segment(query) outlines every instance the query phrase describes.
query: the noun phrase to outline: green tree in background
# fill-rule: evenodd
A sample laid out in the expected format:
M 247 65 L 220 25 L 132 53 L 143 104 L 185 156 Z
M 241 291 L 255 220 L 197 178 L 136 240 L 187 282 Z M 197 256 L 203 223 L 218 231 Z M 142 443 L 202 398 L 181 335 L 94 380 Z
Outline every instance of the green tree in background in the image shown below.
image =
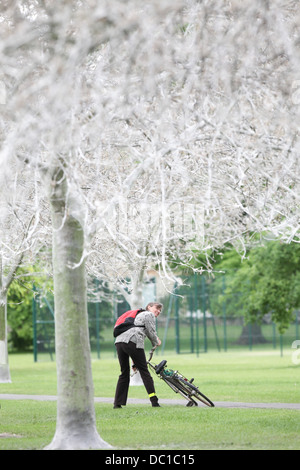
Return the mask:
M 46 275 L 34 275 L 39 269 L 35 267 L 25 269 L 20 269 L 16 278 L 12 283 L 9 289 L 8 296 L 8 331 L 9 351 L 30 351 L 33 347 L 33 313 L 32 309 L 33 299 L 35 297 L 37 304 L 42 304 L 44 308 L 48 309 L 43 298 L 45 296 L 53 308 L 53 283 L 51 278 L 47 279 Z M 89 301 L 88 305 L 90 337 L 91 347 L 95 349 L 98 338 L 97 328 L 100 329 L 100 339 L 103 339 L 101 332 L 111 322 L 112 310 L 112 300 L 113 294 L 105 283 L 92 280 L 89 285 Z M 52 318 L 49 311 L 49 319 Z M 99 320 L 99 325 L 96 324 Z
M 9 333 L 8 338 L 10 350 L 26 351 L 32 347 L 33 330 L 32 327 L 32 300 L 33 292 L 25 285 L 17 281 L 14 281 L 9 289 L 8 300 L 8 325 Z
M 242 260 L 235 251 L 230 250 L 217 260 L 215 269 L 224 271 L 226 275 L 226 286 L 225 293 L 229 298 L 231 293 L 234 304 L 233 309 L 244 315 L 246 320 L 253 323 L 260 322 L 264 315 L 270 313 L 280 332 L 283 333 L 294 319 L 294 310 L 300 307 L 300 245 L 295 243 L 291 244 L 285 244 L 278 241 L 269 241 L 260 246 L 251 249 L 246 259 Z
M 53 291 L 53 281 L 36 266 L 19 269 L 18 274 L 10 286 L 8 293 L 8 304 L 7 308 L 8 326 L 8 339 L 10 351 L 27 351 L 32 349 L 33 341 L 32 306 L 33 297 L 38 289 L 45 293 Z

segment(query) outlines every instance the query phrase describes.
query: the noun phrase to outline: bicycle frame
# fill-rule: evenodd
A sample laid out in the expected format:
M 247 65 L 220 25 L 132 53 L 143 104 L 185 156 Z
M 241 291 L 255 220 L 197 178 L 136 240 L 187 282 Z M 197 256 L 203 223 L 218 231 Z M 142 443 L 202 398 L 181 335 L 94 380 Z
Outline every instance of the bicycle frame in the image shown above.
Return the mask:
M 195 400 L 197 399 L 206 405 L 210 407 L 214 407 L 214 405 L 205 395 L 201 393 L 199 389 L 192 383 L 194 379 L 189 380 L 184 376 L 180 373 L 171 369 L 167 369 L 167 362 L 165 359 L 158 364 L 152 364 L 151 362 L 155 348 L 150 351 L 150 356 L 147 362 L 150 369 L 158 375 L 174 392 L 179 394 L 188 401 L 187 406 L 199 406 Z

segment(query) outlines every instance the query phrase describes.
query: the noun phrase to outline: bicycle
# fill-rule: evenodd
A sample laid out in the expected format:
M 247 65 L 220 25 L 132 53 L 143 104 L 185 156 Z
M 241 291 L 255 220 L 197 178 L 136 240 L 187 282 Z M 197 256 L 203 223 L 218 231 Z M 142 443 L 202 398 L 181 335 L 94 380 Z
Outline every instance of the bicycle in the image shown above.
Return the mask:
M 167 360 L 163 360 L 158 364 L 152 364 L 151 362 L 155 348 L 152 348 L 147 363 L 151 371 L 156 373 L 175 393 L 178 393 L 185 398 L 188 402 L 186 406 L 198 406 L 197 400 L 201 401 L 205 405 L 211 407 L 215 406 L 213 402 L 201 392 L 198 387 L 193 384 L 194 379 L 193 378 L 189 380 L 179 372 L 171 369 L 167 369 Z

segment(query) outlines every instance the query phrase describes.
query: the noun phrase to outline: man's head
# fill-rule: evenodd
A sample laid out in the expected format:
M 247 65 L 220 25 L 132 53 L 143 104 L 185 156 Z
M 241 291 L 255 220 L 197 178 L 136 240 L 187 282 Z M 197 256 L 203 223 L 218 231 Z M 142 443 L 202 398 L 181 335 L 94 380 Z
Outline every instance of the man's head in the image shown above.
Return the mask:
M 155 302 L 151 302 L 146 306 L 146 310 L 150 311 L 151 312 L 157 317 L 158 317 L 162 310 L 163 306 L 162 304 Z

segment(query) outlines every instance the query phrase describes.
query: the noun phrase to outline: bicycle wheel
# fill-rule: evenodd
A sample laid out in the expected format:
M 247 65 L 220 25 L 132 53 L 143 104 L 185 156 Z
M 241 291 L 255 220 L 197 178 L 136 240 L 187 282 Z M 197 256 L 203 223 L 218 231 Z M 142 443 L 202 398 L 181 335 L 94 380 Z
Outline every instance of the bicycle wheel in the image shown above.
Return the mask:
M 193 400 L 190 398 L 189 393 L 178 381 L 178 380 L 168 377 L 164 377 L 162 376 L 163 381 L 176 393 L 178 393 L 183 396 L 187 400 L 192 402 Z M 194 402 L 195 405 L 198 405 L 196 404 L 198 403 Z
M 177 378 L 185 389 L 187 393 L 191 398 L 195 398 L 197 399 L 207 406 L 211 407 L 215 406 L 213 402 L 206 396 L 201 392 L 200 391 L 198 387 L 188 381 L 186 378 L 178 376 Z
M 177 378 L 168 377 L 164 376 L 160 376 L 163 380 L 175 393 L 179 393 L 182 397 L 186 399 L 188 402 L 186 406 L 198 406 L 197 402 L 191 397 L 191 395 L 190 390 L 188 390 L 179 382 Z

